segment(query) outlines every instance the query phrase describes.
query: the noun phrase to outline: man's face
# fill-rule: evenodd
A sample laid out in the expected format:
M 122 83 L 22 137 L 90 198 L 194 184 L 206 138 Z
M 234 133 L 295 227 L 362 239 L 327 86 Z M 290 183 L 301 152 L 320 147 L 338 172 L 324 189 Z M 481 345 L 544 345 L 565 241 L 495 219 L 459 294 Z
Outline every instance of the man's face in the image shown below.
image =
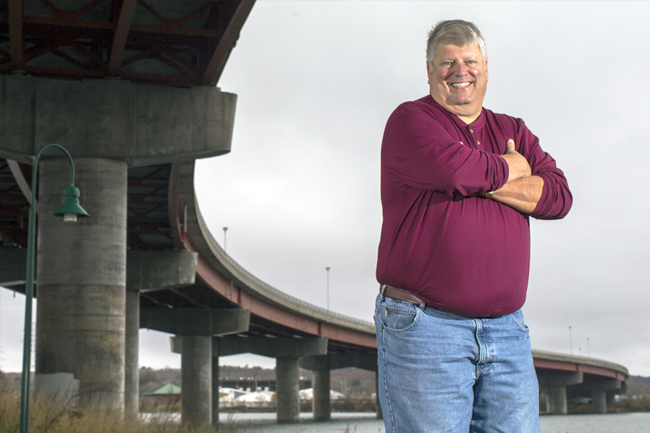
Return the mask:
M 467 123 L 473 122 L 480 114 L 487 87 L 488 77 L 487 59 L 484 60 L 478 46 L 460 46 L 439 44 L 432 64 L 427 63 L 427 70 L 431 96 L 448 111 L 459 116 Z

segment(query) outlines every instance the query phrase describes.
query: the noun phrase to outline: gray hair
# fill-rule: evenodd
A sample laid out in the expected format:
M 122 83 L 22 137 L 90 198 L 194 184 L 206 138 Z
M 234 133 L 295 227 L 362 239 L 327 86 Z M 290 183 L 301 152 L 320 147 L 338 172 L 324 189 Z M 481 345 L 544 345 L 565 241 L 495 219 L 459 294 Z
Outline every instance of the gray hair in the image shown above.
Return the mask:
M 439 21 L 429 33 L 427 44 L 426 56 L 428 63 L 432 63 L 436 53 L 437 48 L 441 43 L 445 44 L 461 46 L 469 45 L 478 47 L 482 55 L 484 62 L 487 58 L 487 51 L 485 41 L 479 30 L 473 23 L 461 20 Z

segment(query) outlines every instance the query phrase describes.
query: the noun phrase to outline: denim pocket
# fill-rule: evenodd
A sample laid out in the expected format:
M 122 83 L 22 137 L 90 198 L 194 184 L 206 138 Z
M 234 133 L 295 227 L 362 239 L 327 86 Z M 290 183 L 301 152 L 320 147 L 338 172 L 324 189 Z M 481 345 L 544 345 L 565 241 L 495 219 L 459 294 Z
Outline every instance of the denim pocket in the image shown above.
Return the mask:
M 527 333 L 529 332 L 529 327 L 525 324 L 523 314 L 521 310 L 520 310 L 516 312 L 511 314 L 510 317 L 513 323 L 521 330 Z
M 387 332 L 397 333 L 404 332 L 410 329 L 418 323 L 420 317 L 421 311 L 416 305 L 402 301 L 391 300 L 379 303 L 378 313 L 381 325 Z

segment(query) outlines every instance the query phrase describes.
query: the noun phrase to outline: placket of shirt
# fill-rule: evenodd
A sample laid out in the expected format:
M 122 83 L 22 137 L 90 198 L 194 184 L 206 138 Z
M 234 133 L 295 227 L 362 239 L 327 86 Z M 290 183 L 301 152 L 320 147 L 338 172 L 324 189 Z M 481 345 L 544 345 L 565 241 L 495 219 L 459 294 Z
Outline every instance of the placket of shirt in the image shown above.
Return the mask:
M 471 125 L 467 125 L 466 129 L 467 135 L 466 133 L 468 139 L 471 139 L 470 143 L 470 147 L 474 149 L 483 150 L 481 146 L 482 130 L 484 128 L 476 128 Z

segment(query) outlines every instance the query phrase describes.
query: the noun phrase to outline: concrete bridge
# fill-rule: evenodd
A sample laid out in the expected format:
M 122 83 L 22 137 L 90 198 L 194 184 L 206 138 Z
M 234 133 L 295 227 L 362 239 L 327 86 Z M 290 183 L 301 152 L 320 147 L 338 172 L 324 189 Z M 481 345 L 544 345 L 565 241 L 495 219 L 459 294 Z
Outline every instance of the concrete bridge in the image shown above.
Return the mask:
M 182 417 L 184 423 L 205 424 L 218 421 L 218 356 L 249 352 L 277 358 L 277 420 L 289 422 L 298 418 L 298 368 L 314 370 L 314 417 L 329 419 L 330 369 L 353 367 L 376 370 L 375 328 L 370 323 L 339 315 L 306 303 L 264 283 L 232 260 L 211 236 L 202 217 L 194 193 L 194 160 L 230 152 L 236 97 L 214 87 L 254 1 L 88 0 L 84 1 L 10 0 L 0 12 L 0 73 L 0 204 L 0 286 L 19 291 L 24 290 L 28 214 L 34 154 L 47 143 L 60 143 L 73 154 L 82 204 L 91 216 L 72 226 L 52 216 L 70 176 L 67 161 L 48 153 L 39 166 L 37 276 L 36 393 L 77 392 L 81 404 L 93 404 L 133 416 L 138 410 L 138 328 L 154 329 L 174 335 L 173 348 L 182 354 Z M 626 368 L 602 361 L 534 352 L 535 363 L 550 412 L 565 413 L 567 396 L 592 395 L 595 412 L 605 412 L 608 398 L 625 389 Z

